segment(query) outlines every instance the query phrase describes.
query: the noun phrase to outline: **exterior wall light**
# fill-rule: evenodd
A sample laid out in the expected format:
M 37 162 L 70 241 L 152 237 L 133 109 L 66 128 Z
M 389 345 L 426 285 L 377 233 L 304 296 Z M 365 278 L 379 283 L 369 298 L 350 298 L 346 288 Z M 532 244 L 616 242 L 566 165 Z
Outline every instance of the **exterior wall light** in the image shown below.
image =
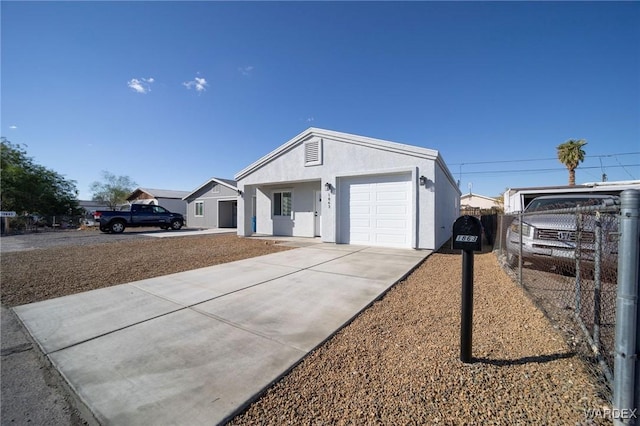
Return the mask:
M 242 196 L 243 195 L 243 191 L 239 189 L 237 189 L 237 192 L 238 196 Z
M 424 176 L 420 176 L 419 179 L 419 184 L 426 187 L 428 180 L 429 179 Z
M 325 186 L 325 190 L 327 191 L 331 191 L 333 188 L 332 184 L 328 182 L 323 186 Z

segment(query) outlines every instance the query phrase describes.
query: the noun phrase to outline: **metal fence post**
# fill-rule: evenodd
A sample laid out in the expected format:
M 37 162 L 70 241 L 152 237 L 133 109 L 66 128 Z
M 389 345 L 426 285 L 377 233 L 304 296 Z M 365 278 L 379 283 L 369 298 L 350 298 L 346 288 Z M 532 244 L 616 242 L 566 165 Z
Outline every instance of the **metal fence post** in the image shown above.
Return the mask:
M 594 274 L 594 310 L 593 341 L 596 349 L 599 354 L 601 349 L 600 344 L 601 309 L 601 269 L 602 247 L 602 236 L 601 215 L 598 210 L 595 214 L 595 233 Z
M 575 312 L 579 320 L 581 317 L 581 262 L 582 253 L 581 255 L 582 235 L 582 214 L 578 206 L 576 213 L 576 223 L 577 225 L 575 239 Z
M 618 253 L 618 281 L 616 305 L 615 349 L 614 372 L 614 387 L 613 391 L 614 425 L 636 425 L 636 411 L 640 404 L 640 369 L 636 369 L 637 363 L 638 345 L 640 341 L 638 334 L 640 330 L 638 312 L 638 271 L 640 259 L 640 235 L 639 231 L 640 191 L 636 190 L 624 190 L 620 196 L 621 205 L 619 230 L 620 234 Z

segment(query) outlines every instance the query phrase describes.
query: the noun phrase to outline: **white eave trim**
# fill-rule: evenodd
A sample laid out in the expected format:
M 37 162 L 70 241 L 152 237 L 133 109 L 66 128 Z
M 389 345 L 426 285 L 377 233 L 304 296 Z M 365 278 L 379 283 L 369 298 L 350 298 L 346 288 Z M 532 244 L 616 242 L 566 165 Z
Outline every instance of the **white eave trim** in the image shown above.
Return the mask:
M 182 200 L 186 200 L 190 198 L 195 194 L 211 183 L 214 182 L 220 185 L 222 185 L 234 191 L 237 191 L 237 186 L 234 186 L 227 183 L 216 178 L 211 178 L 186 196 L 182 198 Z

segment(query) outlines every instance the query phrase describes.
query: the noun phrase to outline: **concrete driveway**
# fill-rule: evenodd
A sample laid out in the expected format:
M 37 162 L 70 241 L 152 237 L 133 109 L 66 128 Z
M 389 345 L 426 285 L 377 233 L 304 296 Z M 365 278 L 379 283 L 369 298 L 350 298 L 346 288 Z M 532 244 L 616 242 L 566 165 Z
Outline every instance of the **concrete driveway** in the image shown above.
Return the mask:
M 272 383 L 418 265 L 431 252 L 329 244 L 322 243 L 259 257 L 121 285 L 17 307 L 14 310 L 40 347 L 100 424 L 155 425 L 175 424 L 206 425 L 221 423 L 229 419 Z

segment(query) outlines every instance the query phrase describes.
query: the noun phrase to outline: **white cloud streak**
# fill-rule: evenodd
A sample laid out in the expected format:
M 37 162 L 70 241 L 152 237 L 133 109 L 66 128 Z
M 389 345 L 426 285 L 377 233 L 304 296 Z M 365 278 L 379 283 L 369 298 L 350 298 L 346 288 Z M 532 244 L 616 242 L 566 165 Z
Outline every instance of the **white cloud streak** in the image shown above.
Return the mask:
M 141 79 L 133 78 L 127 82 L 127 86 L 137 93 L 146 94 L 151 91 L 151 84 L 155 82 L 154 78 L 150 77 L 151 78 L 139 78 Z
M 238 70 L 242 75 L 247 76 L 251 75 L 252 70 L 253 72 L 254 67 L 252 66 L 246 66 L 238 68 Z
M 191 81 L 183 82 L 183 84 L 187 89 L 191 89 L 193 88 L 198 92 L 204 92 L 208 86 L 208 84 L 205 78 L 200 77 L 196 77 Z
M 18 127 L 15 125 L 11 125 L 10 124 L 9 129 L 14 130 L 16 130 Z

